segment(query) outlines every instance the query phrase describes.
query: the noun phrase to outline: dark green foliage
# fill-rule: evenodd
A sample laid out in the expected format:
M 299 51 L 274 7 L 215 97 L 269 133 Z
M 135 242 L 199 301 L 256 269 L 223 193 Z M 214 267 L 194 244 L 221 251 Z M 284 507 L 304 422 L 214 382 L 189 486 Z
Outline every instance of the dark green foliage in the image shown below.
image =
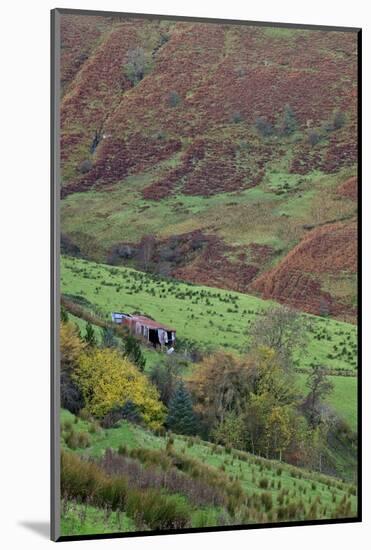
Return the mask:
M 66 309 L 63 305 L 61 305 L 60 316 L 61 321 L 64 322 L 68 322 L 69 318 L 68 313 Z
M 268 489 L 269 484 L 269 480 L 266 478 L 261 478 L 259 482 L 259 487 L 263 489 Z
M 71 373 L 62 368 L 60 379 L 60 389 L 61 407 L 66 409 L 74 414 L 78 414 L 85 404 L 83 396 L 81 391 L 78 386 L 71 378 L 70 374 Z
M 282 116 L 280 121 L 277 127 L 278 133 L 282 135 L 289 135 L 295 132 L 297 128 L 297 122 L 293 111 L 290 105 L 286 104 L 284 108 Z
M 344 126 L 346 119 L 345 113 L 339 110 L 335 110 L 333 114 L 333 124 L 334 130 L 336 130 L 341 128 Z
M 346 121 L 346 118 L 345 113 L 338 109 L 336 109 L 333 113 L 331 119 L 327 120 L 323 125 L 323 129 L 327 132 L 332 132 L 339 129 L 343 127 Z
M 182 360 L 180 360 L 173 356 L 165 357 L 164 361 L 154 366 L 150 373 L 150 380 L 157 388 L 160 394 L 160 398 L 167 407 L 174 393 L 180 378 L 181 370 L 187 363 Z
M 86 322 L 86 330 L 85 334 L 83 338 L 84 340 L 88 345 L 89 346 L 93 347 L 97 345 L 97 342 L 94 329 L 90 322 Z
M 321 135 L 318 131 L 314 130 L 310 130 L 307 135 L 307 138 L 308 142 L 311 146 L 315 146 L 321 139 Z
M 110 428 L 115 426 L 121 420 L 127 420 L 134 423 L 140 424 L 142 421 L 142 417 L 140 412 L 137 407 L 133 402 L 129 400 L 122 406 L 118 406 L 113 409 L 106 414 L 101 423 L 104 428 Z
M 137 366 L 140 371 L 144 370 L 146 362 L 145 358 L 141 350 L 140 345 L 138 341 L 135 337 L 130 334 L 128 334 L 123 341 L 123 352 L 125 356 L 129 359 Z
M 109 327 L 103 327 L 101 330 L 102 335 L 102 339 L 101 346 L 107 348 L 114 348 L 118 346 L 118 341 L 115 335 L 113 328 Z
M 168 428 L 177 433 L 188 435 L 196 434 L 197 426 L 195 414 L 193 410 L 192 400 L 190 395 L 183 383 L 180 382 L 169 404 L 169 410 L 166 422 Z

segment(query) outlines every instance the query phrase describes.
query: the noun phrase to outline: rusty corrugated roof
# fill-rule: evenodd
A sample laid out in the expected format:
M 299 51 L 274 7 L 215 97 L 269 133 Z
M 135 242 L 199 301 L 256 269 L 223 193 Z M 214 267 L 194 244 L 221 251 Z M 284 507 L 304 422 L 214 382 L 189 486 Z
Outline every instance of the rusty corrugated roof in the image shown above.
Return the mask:
M 136 321 L 150 328 L 155 329 L 163 329 L 167 331 L 177 332 L 176 331 L 176 329 L 155 321 L 147 317 L 138 315 L 132 315 L 131 320 Z

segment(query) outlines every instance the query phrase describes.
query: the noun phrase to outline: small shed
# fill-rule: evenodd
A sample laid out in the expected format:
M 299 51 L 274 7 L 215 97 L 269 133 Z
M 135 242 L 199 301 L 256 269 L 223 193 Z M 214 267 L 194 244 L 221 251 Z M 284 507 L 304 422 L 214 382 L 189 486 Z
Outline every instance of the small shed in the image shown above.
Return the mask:
M 173 348 L 176 337 L 176 329 L 174 328 L 158 322 L 145 316 L 122 313 L 112 313 L 111 316 L 114 323 L 127 326 L 132 334 L 143 338 L 152 344 L 155 348 L 158 346 L 165 346 L 170 349 Z

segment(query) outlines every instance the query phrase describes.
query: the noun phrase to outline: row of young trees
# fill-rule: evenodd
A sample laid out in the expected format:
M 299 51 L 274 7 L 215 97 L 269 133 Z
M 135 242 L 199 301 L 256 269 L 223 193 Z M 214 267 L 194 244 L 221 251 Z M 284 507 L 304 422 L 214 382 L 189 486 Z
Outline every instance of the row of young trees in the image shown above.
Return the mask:
M 266 116 L 258 116 L 255 121 L 255 128 L 262 137 L 277 136 L 289 136 L 295 133 L 299 126 L 296 116 L 292 108 L 289 104 L 286 104 L 276 123 L 272 123 Z M 342 128 L 347 120 L 344 112 L 338 109 L 335 109 L 328 120 L 325 121 L 320 128 L 309 128 L 307 134 L 307 140 L 310 145 L 314 146 L 326 136 L 329 132 L 333 132 Z

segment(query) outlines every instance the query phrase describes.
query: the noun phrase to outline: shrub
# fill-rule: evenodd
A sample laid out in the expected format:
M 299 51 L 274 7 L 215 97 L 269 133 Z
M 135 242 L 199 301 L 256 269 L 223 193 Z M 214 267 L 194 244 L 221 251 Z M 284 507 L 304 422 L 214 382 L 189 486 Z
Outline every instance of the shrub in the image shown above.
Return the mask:
M 346 119 L 345 113 L 339 110 L 335 110 L 333 114 L 333 126 L 334 130 L 336 130 L 341 128 L 344 126 Z
M 297 123 L 296 118 L 292 109 L 290 105 L 286 104 L 283 110 L 282 116 L 277 128 L 280 134 L 285 135 L 289 135 L 295 132 L 297 128 Z
M 150 64 L 149 57 L 145 51 L 142 47 L 138 47 L 128 51 L 127 56 L 126 62 L 124 66 L 125 73 L 127 77 L 134 86 L 138 84 L 144 77 L 146 73 L 150 70 Z
M 83 396 L 81 391 L 79 387 L 76 382 L 71 379 L 70 373 L 66 371 L 62 368 L 60 378 L 60 391 L 61 407 L 66 409 L 75 415 L 79 413 L 83 408 L 85 404 Z
M 110 507 L 114 510 L 123 510 L 143 528 L 150 528 L 156 530 L 182 528 L 190 525 L 190 509 L 188 505 L 163 494 L 158 490 L 153 489 L 145 490 L 129 487 L 127 479 L 122 476 L 108 476 L 96 463 L 84 461 L 72 453 L 61 452 L 61 493 L 63 498 L 76 499 L 81 502 L 86 502 L 101 507 Z
M 65 441 L 67 445 L 70 449 L 85 448 L 91 445 L 91 441 L 88 433 L 84 432 L 75 432 L 73 429 L 67 433 L 65 437 Z
M 243 121 L 243 117 L 241 113 L 239 112 L 234 112 L 231 117 L 231 122 L 235 123 L 237 124 L 242 122 Z
M 84 161 L 80 163 L 78 167 L 78 171 L 83 174 L 85 174 L 90 171 L 93 167 L 93 163 L 89 160 L 84 160 Z
M 144 422 L 153 429 L 161 426 L 164 418 L 164 407 L 159 400 L 157 391 L 148 380 L 126 357 L 122 357 L 118 351 L 113 349 L 103 349 L 93 348 L 89 353 L 83 354 L 79 357 L 78 364 L 74 377 L 81 390 L 85 400 L 87 412 L 101 419 L 114 408 L 119 405 L 123 406 L 130 400 L 139 410 Z
M 171 91 L 168 96 L 168 103 L 170 107 L 175 107 L 179 105 L 181 101 L 181 99 L 179 95 L 176 91 Z
M 255 125 L 255 126 L 257 130 L 263 137 L 267 137 L 273 133 L 273 127 L 266 117 L 260 116 L 256 118 Z
M 271 492 L 261 493 L 261 500 L 262 504 L 265 508 L 266 511 L 270 511 L 271 510 L 273 506 L 273 501 Z
M 307 138 L 308 142 L 311 146 L 315 146 L 321 140 L 321 136 L 319 132 L 315 130 L 310 130 L 307 135 Z
M 145 366 L 146 364 L 146 360 L 141 350 L 140 344 L 136 338 L 130 334 L 125 336 L 123 343 L 123 351 L 125 356 L 129 359 L 137 366 L 140 371 L 144 371 Z
M 122 420 L 127 420 L 133 423 L 141 424 L 142 420 L 142 416 L 137 406 L 129 399 L 123 406 L 116 406 L 105 415 L 101 422 L 103 428 L 111 428 L 116 426 Z
M 263 489 L 267 489 L 269 485 L 269 480 L 266 478 L 261 478 L 259 482 L 259 487 Z

